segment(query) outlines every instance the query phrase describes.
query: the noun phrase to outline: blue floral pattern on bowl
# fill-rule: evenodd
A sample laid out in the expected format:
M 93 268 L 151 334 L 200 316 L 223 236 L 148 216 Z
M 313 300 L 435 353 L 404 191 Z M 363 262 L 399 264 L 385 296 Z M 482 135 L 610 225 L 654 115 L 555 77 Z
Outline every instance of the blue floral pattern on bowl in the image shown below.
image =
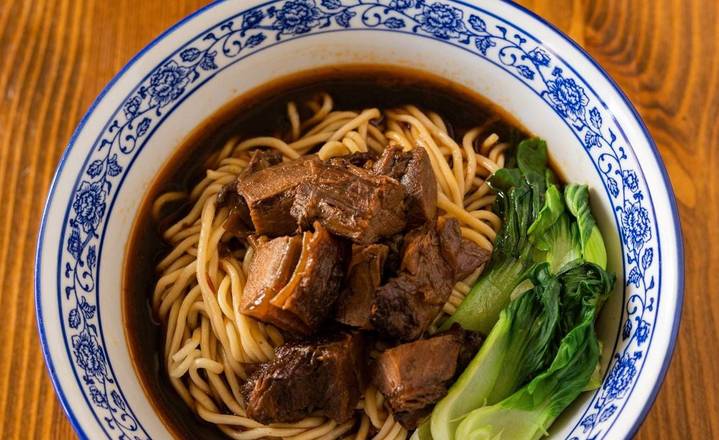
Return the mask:
M 625 308 L 622 321 L 620 349 L 615 352 L 604 381 L 593 397 L 570 437 L 574 440 L 603 437 L 617 418 L 640 373 L 656 322 L 655 304 L 660 267 L 655 256 L 660 250 L 647 187 L 640 169 L 631 168 L 627 151 L 631 151 L 618 123 L 586 82 L 534 37 L 479 8 L 454 1 L 396 0 L 279 0 L 245 11 L 210 28 L 199 37 L 186 43 L 142 81 L 117 110 L 86 161 L 83 176 L 75 187 L 71 210 L 64 226 L 63 277 L 61 283 L 64 292 L 61 307 L 67 326 L 64 337 L 75 365 L 81 388 L 108 436 L 120 439 L 141 439 L 149 437 L 129 406 L 118 384 L 106 351 L 97 311 L 98 256 L 101 252 L 103 228 L 111 213 L 109 207 L 117 192 L 119 183 L 129 164 L 172 108 L 178 105 L 209 77 L 235 63 L 241 53 L 244 57 L 264 47 L 308 35 L 347 28 L 401 33 L 429 38 L 472 51 L 477 56 L 502 68 L 536 93 L 571 129 L 595 165 L 614 208 L 615 220 L 620 232 L 625 263 Z

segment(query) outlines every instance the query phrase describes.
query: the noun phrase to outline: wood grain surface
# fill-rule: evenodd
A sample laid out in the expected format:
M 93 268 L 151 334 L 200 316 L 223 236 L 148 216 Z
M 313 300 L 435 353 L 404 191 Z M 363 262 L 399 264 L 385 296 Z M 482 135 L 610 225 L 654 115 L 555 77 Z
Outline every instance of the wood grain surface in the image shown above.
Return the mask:
M 0 347 L 0 439 L 75 438 L 54 393 L 41 356 L 33 309 L 33 256 L 42 207 L 56 163 L 82 115 L 105 84 L 137 52 L 163 30 L 205 3 L 199 0 L 20 0 L 0 0 L 0 308 L 3 338 Z M 651 412 L 639 432 L 639 439 L 719 439 L 719 340 L 719 296 L 716 292 L 719 281 L 719 144 L 719 1 L 713 0 L 526 0 L 520 2 L 550 20 L 587 49 L 613 76 L 635 104 L 659 146 L 678 198 L 686 246 L 686 288 L 683 317 L 677 348 L 666 380 Z

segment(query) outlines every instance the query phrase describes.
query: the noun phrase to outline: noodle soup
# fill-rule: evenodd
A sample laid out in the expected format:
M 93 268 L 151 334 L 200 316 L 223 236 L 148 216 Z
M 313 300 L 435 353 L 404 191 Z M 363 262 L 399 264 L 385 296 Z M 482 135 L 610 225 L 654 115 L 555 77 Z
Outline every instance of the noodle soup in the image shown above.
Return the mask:
M 502 220 L 491 210 L 495 197 L 485 181 L 494 171 L 506 165 L 505 153 L 528 134 L 521 126 L 479 95 L 441 78 L 406 69 L 357 65 L 320 69 L 280 79 L 248 93 L 208 118 L 177 150 L 150 187 L 135 222 L 125 264 L 123 310 L 134 365 L 147 394 L 169 429 L 182 438 L 257 438 L 301 435 L 305 438 L 342 438 L 351 434 L 363 438 L 408 438 L 410 432 L 393 418 L 381 393 L 373 386 L 365 385 L 352 418 L 340 424 L 326 417 L 308 417 L 298 422 L 274 424 L 269 427 L 246 416 L 240 390 L 250 374 L 246 365 L 271 361 L 274 349 L 287 341 L 287 332 L 238 312 L 238 298 L 250 274 L 253 247 L 224 230 L 233 209 L 217 205 L 218 194 L 248 166 L 251 152 L 258 148 L 277 150 L 285 161 L 316 153 L 322 161 L 364 151 L 380 156 L 389 144 L 408 152 L 421 145 L 427 152 L 437 187 L 437 208 L 440 218 L 457 219 L 463 239 L 490 253 Z M 451 295 L 426 331 L 433 335 L 442 319 L 453 314 L 481 273 L 481 266 L 454 284 Z

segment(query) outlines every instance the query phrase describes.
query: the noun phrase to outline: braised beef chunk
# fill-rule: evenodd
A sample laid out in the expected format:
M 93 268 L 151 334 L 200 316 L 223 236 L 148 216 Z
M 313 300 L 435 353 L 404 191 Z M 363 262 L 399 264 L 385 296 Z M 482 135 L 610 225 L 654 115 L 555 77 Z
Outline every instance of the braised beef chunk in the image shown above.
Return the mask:
M 388 254 L 384 265 L 383 278 L 386 279 L 395 275 L 399 272 L 402 258 L 402 249 L 404 241 L 404 234 L 397 234 L 383 241 L 384 244 L 388 246 Z
M 372 326 L 382 334 L 394 338 L 405 340 L 413 340 L 419 338 L 439 312 L 441 306 L 428 304 L 422 299 L 423 295 L 422 289 L 428 288 L 418 282 L 417 279 L 406 273 L 402 273 L 396 277 L 391 279 L 376 291 L 374 302 L 371 307 L 370 320 Z
M 261 235 L 276 236 L 293 234 L 297 229 L 297 222 L 290 214 L 290 209 L 294 201 L 296 187 L 311 176 L 311 164 L 322 164 L 317 156 L 304 156 L 298 159 L 272 166 L 258 171 L 238 180 L 236 185 L 237 191 L 244 199 L 248 207 L 251 220 L 257 233 Z
M 352 255 L 346 277 L 346 288 L 338 301 L 336 316 L 336 320 L 344 324 L 366 330 L 371 329 L 370 316 L 370 310 L 375 297 L 375 292 L 381 283 L 384 262 L 388 254 L 388 247 L 381 244 L 373 244 L 369 245 L 352 245 Z
M 250 377 L 243 387 L 243 392 L 246 402 L 247 415 L 262 423 L 292 423 L 310 415 L 324 416 L 341 423 L 351 418 L 364 386 L 363 375 L 364 352 L 362 336 L 358 334 L 342 333 L 330 339 L 324 339 L 309 343 L 291 343 L 278 347 L 275 352 L 276 357 L 273 361 L 264 365 Z
M 460 280 L 465 278 L 474 272 L 478 268 L 486 263 L 491 258 L 491 251 L 482 248 L 470 240 L 463 238 L 461 244 L 457 260 L 458 264 L 455 268 L 455 279 Z
M 374 327 L 389 336 L 404 340 L 413 340 L 419 338 L 439 312 L 451 293 L 455 273 L 443 258 L 440 248 L 440 239 L 433 225 L 428 225 L 411 231 L 406 235 L 399 274 L 377 290 L 375 301 L 371 310 L 371 322 Z
M 455 280 L 460 280 L 468 276 L 479 267 L 487 262 L 491 256 L 491 252 L 482 248 L 470 240 L 461 237 L 461 232 L 459 224 L 457 220 L 452 218 L 443 218 L 438 221 L 437 228 L 440 240 L 442 255 L 447 262 L 452 268 L 455 274 Z
M 407 429 L 414 429 L 421 418 L 430 413 L 433 404 L 446 394 L 448 385 L 457 372 L 457 364 L 463 339 L 461 333 L 452 331 L 434 337 L 400 345 L 385 351 L 378 357 L 371 371 L 371 381 L 385 397 L 396 419 Z
M 430 225 L 415 229 L 406 234 L 401 265 L 401 271 L 412 276 L 423 286 L 428 287 L 422 290 L 424 300 L 429 303 L 441 305 L 445 303 L 452 289 L 454 278 L 453 269 L 447 264 L 441 251 L 439 236 L 434 226 Z
M 280 158 L 275 154 L 255 152 L 247 169 L 237 180 L 231 220 L 227 226 L 229 230 L 241 235 L 253 230 L 260 235 L 276 236 L 294 234 L 298 226 L 307 230 L 316 219 L 333 233 L 351 239 L 357 243 L 368 244 L 393 235 L 403 230 L 407 224 L 413 226 L 435 221 L 437 188 L 427 153 L 422 147 L 406 153 L 395 147 L 389 147 L 373 166 L 372 153 L 359 153 L 323 162 L 315 156 L 306 156 L 290 162 L 277 163 Z M 222 191 L 221 200 L 227 198 L 228 191 Z M 372 170 L 365 169 L 372 164 Z
M 283 155 L 278 151 L 274 149 L 265 150 L 259 149 L 253 151 L 249 162 L 247 166 L 240 175 L 239 177 L 242 178 L 259 171 L 281 163 Z
M 330 234 L 320 224 L 315 224 L 315 232 L 305 232 L 302 236 L 284 237 L 261 241 L 256 245 L 255 254 L 251 262 L 241 304 L 242 312 L 257 319 L 271 323 L 285 330 L 299 334 L 308 334 L 318 329 L 321 323 L 328 317 L 337 298 L 344 273 L 345 248 L 342 242 Z
M 247 206 L 241 197 L 237 203 L 237 204 L 231 207 L 228 216 L 223 225 L 228 232 L 232 233 L 238 237 L 243 238 L 254 232 L 254 228 L 252 224 Z
M 433 172 L 428 154 L 424 148 L 418 147 L 413 150 L 405 172 L 400 181 L 407 193 L 407 224 L 414 226 L 422 225 L 427 222 L 433 222 L 436 216 L 437 200 L 438 195 L 437 190 L 437 183 Z
M 251 220 L 249 210 L 245 201 L 236 191 L 236 183 L 235 182 L 224 185 L 219 192 L 216 200 L 218 207 L 225 206 L 229 207 L 230 212 L 223 225 L 226 230 L 238 237 L 245 237 L 254 232 L 254 227 Z
M 223 226 L 229 232 L 239 237 L 245 237 L 255 231 L 252 222 L 248 206 L 243 197 L 238 194 L 237 189 L 237 181 L 224 186 L 217 195 L 217 206 L 228 206 L 230 210 L 228 217 Z M 261 150 L 259 149 L 254 151 L 247 166 L 238 177 L 239 181 L 256 172 L 280 163 L 282 160 L 282 156 L 277 150 Z
M 413 340 L 420 337 L 438 314 L 451 293 L 452 287 L 455 282 L 467 276 L 489 258 L 489 253 L 469 241 L 462 238 L 459 223 L 454 219 L 442 219 L 434 225 L 430 224 L 414 229 L 405 235 L 399 274 L 377 289 L 370 319 L 373 327 L 391 337 L 403 340 Z
M 372 168 L 376 174 L 388 176 L 400 181 L 406 192 L 406 208 L 407 222 L 409 226 L 420 226 L 428 222 L 434 222 L 436 215 L 437 191 L 437 184 L 428 154 L 424 148 L 420 147 L 416 148 L 410 152 L 404 152 L 399 147 L 388 146 Z
M 281 237 L 270 240 L 261 240 L 255 244 L 254 256 L 251 262 L 241 302 L 241 309 L 242 313 L 263 321 L 271 323 L 283 329 L 296 333 L 305 334 L 310 332 L 309 328 L 298 318 L 289 312 L 275 306 L 270 302 L 290 280 L 300 258 L 302 250 L 302 239 L 299 235 L 291 237 Z
M 236 191 L 236 182 L 231 182 L 231 183 L 224 185 L 220 190 L 217 195 L 216 202 L 216 206 L 221 207 L 225 206 L 229 206 L 232 202 L 234 197 L 239 197 Z
M 404 190 L 396 180 L 385 176 L 377 176 L 364 169 L 349 164 L 341 165 L 317 162 L 310 163 L 311 177 L 303 181 L 298 185 L 291 211 L 302 229 L 308 228 L 314 221 L 318 221 L 334 234 L 349 238 L 358 244 L 367 244 L 400 232 L 405 227 L 404 202 Z
M 286 286 L 271 300 L 272 304 L 291 312 L 310 328 L 315 330 L 328 317 L 338 297 L 344 273 L 344 263 L 346 250 L 343 242 L 333 236 L 323 227 L 318 223 L 314 223 L 315 233 L 304 232 L 303 237 L 303 248 L 300 258 L 293 274 Z
M 391 144 L 390 146 L 386 147 L 382 154 L 374 164 L 372 169 L 375 174 L 389 176 L 399 181 L 405 173 L 411 157 L 411 153 L 405 153 L 401 148 Z
M 357 152 L 346 155 L 333 158 L 329 159 L 328 163 L 341 165 L 344 163 L 348 163 L 358 167 L 365 168 L 372 168 L 374 162 L 377 158 L 377 155 L 373 152 L 370 151 L 366 152 Z
M 242 368 L 249 377 L 253 376 L 256 372 L 262 368 L 263 364 L 259 363 L 241 363 Z
M 450 218 L 442 218 L 438 219 L 436 228 L 439 239 L 441 255 L 450 266 L 454 272 L 459 265 L 458 258 L 462 241 L 460 225 L 456 219 Z

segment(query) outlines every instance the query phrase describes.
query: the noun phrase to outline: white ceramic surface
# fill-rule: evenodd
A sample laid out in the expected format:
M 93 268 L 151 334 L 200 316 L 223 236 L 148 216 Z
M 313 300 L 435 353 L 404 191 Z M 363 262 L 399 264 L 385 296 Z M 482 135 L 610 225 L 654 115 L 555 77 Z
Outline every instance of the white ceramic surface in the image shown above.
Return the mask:
M 131 365 L 120 312 L 120 283 L 125 244 L 143 193 L 168 156 L 192 128 L 232 98 L 271 79 L 313 67 L 363 62 L 410 66 L 441 75 L 476 90 L 511 113 L 529 129 L 549 142 L 550 153 L 569 180 L 591 185 L 594 211 L 606 238 L 611 266 L 618 276 L 617 289 L 603 312 L 597 328 L 604 345 L 604 382 L 596 392 L 583 394 L 552 427 L 552 439 L 625 438 L 635 431 L 651 405 L 671 357 L 681 310 L 683 282 L 682 240 L 672 191 L 652 139 L 630 103 L 596 63 L 568 38 L 536 16 L 511 3 L 497 1 L 345 0 L 284 0 L 262 3 L 252 0 L 214 2 L 171 28 L 138 54 L 103 90 L 76 130 L 59 165 L 46 206 L 37 250 L 36 271 L 37 318 L 45 357 L 60 399 L 78 434 L 84 438 L 166 438 L 169 434 L 145 398 Z

